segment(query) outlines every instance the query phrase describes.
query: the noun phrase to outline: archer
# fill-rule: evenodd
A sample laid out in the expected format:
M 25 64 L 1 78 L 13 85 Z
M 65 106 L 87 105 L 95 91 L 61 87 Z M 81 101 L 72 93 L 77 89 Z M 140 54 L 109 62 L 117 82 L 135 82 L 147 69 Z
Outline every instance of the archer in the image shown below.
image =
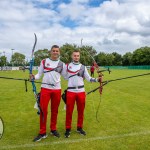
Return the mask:
M 59 46 L 55 45 L 54 44 L 51 48 L 50 53 L 50 58 L 43 59 L 38 70 L 38 74 L 35 75 L 31 74 L 30 76 L 30 80 L 35 80 L 40 79 L 43 74 L 44 74 L 43 80 L 42 82 L 48 84 L 41 84 L 40 101 L 40 108 L 42 112 L 41 114 L 40 112 L 40 130 L 38 136 L 34 138 L 33 142 L 39 141 L 42 139 L 47 137 L 46 131 L 47 115 L 47 111 L 49 100 L 51 103 L 51 114 L 50 133 L 54 136 L 59 138 L 60 136 L 60 135 L 57 130 L 56 123 L 57 125 L 58 108 L 60 104 L 61 96 L 61 90 L 60 77 L 62 73 L 63 75 L 63 69 L 65 65 L 62 61 L 59 60 L 60 51 Z
M 84 86 L 84 77 L 87 81 L 92 82 L 99 82 L 99 79 L 101 78 L 91 78 L 89 74 L 86 67 L 79 62 L 80 58 L 80 51 L 76 50 L 72 53 L 72 62 L 66 65 L 66 69 L 68 82 L 68 86 L 66 94 L 66 129 L 65 136 L 66 138 L 70 137 L 71 127 L 72 119 L 72 115 L 74 107 L 75 101 L 77 105 L 78 116 L 77 123 L 77 132 L 81 134 L 82 135 L 86 135 L 86 133 L 83 129 L 83 122 L 84 116 L 85 102 L 86 96 Z

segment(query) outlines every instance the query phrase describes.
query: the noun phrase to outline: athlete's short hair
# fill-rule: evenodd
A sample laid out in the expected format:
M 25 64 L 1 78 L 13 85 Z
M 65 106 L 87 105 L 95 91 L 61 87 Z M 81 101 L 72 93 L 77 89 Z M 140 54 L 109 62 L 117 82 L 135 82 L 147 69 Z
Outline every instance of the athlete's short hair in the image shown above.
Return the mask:
M 57 45 L 53 45 L 51 48 L 51 50 L 54 48 L 59 48 L 59 46 Z

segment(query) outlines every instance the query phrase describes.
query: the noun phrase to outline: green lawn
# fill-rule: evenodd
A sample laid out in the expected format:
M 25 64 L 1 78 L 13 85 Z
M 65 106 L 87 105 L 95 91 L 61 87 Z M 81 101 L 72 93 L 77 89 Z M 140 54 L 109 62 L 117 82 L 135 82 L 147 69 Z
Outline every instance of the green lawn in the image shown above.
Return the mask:
M 28 83 L 28 92 L 25 92 L 25 86 L 23 81 L 19 81 L 0 79 L 0 116 L 3 118 L 5 127 L 4 135 L 0 141 L 0 149 L 29 149 L 44 150 L 49 149 L 53 150 L 56 149 L 60 150 L 64 149 L 81 150 L 81 149 L 94 150 L 146 150 L 150 149 L 150 76 L 143 76 L 141 77 L 118 81 L 110 83 L 104 87 L 102 96 L 101 97 L 101 102 L 98 114 L 98 123 L 96 119 L 96 112 L 100 100 L 100 96 L 98 91 L 87 96 L 84 123 L 84 128 L 87 133 L 87 136 L 82 136 L 76 133 L 76 120 L 77 122 L 76 113 L 77 115 L 76 107 L 73 115 L 72 130 L 70 138 L 64 138 L 65 124 L 65 113 L 63 100 L 59 108 L 58 123 L 58 130 L 61 134 L 61 138 L 54 138 L 49 133 L 49 122 L 50 110 L 48 117 L 47 128 L 48 138 L 37 143 L 32 142 L 33 138 L 38 134 L 39 128 L 39 118 L 36 114 L 36 110 L 33 108 L 35 101 L 32 89 L 31 83 Z M 105 73 L 104 80 L 107 80 L 150 72 L 147 70 L 112 70 L 112 74 Z M 5 72 L 0 72 L 0 76 L 14 77 L 19 78 L 28 78 L 28 71 L 24 72 L 20 71 L 9 71 Z M 87 92 L 99 85 L 98 83 L 89 83 L 85 81 L 86 91 Z M 67 82 L 62 79 L 62 89 L 66 89 Z M 40 89 L 40 84 L 37 84 L 38 92 Z

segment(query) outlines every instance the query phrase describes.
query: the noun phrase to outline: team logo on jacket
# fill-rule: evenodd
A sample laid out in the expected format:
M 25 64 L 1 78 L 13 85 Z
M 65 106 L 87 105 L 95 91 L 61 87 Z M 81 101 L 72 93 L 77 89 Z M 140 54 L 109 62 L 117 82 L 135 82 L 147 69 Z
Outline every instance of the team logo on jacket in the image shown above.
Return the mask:
M 69 66 L 69 69 L 72 69 L 72 66 Z
M 47 62 L 47 66 L 50 66 L 49 62 L 48 64 Z

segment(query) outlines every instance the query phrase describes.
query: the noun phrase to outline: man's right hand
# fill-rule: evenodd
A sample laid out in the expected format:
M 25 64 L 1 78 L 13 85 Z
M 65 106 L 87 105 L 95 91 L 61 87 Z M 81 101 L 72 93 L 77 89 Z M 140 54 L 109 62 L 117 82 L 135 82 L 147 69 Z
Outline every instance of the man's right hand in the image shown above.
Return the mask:
M 35 76 L 32 74 L 30 74 L 29 77 L 29 81 L 31 81 L 35 80 Z

